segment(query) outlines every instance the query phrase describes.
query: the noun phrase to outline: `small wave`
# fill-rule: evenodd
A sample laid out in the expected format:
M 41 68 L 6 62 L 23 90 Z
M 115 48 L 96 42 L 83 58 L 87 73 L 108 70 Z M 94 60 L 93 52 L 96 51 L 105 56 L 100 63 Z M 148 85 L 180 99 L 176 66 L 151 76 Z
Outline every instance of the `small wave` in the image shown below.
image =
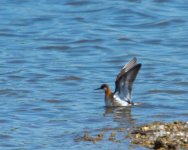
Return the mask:
M 68 46 L 60 45 L 62 46 L 57 45 L 55 46 L 45 46 L 39 47 L 39 49 L 48 50 L 58 50 L 62 51 L 70 49 L 70 47 Z
M 181 90 L 149 90 L 148 93 L 151 94 L 159 94 L 157 93 L 170 94 L 179 95 L 187 93 L 187 91 Z
M 49 99 L 47 100 L 42 100 L 49 103 L 62 103 L 62 100 L 53 99 Z

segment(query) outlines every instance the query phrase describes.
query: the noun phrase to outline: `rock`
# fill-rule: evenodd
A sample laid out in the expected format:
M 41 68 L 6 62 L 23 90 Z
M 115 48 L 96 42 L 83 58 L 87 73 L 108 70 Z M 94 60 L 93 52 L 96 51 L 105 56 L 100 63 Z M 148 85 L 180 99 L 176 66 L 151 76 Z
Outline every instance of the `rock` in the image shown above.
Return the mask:
M 148 131 L 149 129 L 149 127 L 145 126 L 143 128 L 142 126 L 142 131 Z
M 111 132 L 111 137 L 115 137 L 116 133 L 117 132 Z
M 111 135 L 108 139 L 108 140 L 113 141 L 115 140 L 115 137 L 111 137 Z
M 154 143 L 154 147 L 152 148 L 157 149 L 164 148 L 165 146 L 164 142 L 159 138 L 160 139 L 157 139 Z
M 118 131 L 120 132 L 124 132 L 124 128 L 119 128 Z
M 126 133 L 126 137 L 124 140 L 130 139 L 131 143 L 143 146 L 151 149 L 162 150 L 173 150 L 188 149 L 188 122 L 175 121 L 170 123 L 160 122 L 155 122 L 146 124 L 142 126 L 133 127 L 126 130 L 123 128 L 111 128 L 107 130 L 101 130 L 101 133 L 99 133 L 93 136 L 90 135 L 89 132 L 84 132 L 83 136 L 76 139 L 76 141 L 86 141 L 95 143 L 102 140 L 108 140 L 117 143 L 119 143 L 124 139 L 120 140 L 115 139 L 120 137 L 119 136 L 118 134 L 122 135 L 123 134 L 119 132 L 128 132 Z M 103 138 L 107 136 L 104 136 L 105 133 L 109 135 L 109 137 L 105 138 Z
M 187 122 L 175 121 L 171 123 L 158 122 L 154 122 L 149 124 L 143 125 L 145 126 L 135 127 L 131 132 L 130 130 L 128 135 L 130 139 L 131 137 L 132 143 L 141 145 L 145 147 L 156 149 L 165 150 L 173 150 L 184 149 L 188 149 L 188 127 Z
M 108 140 L 113 141 L 115 141 L 115 138 L 116 132 L 111 132 L 111 134 L 109 138 L 108 139 Z

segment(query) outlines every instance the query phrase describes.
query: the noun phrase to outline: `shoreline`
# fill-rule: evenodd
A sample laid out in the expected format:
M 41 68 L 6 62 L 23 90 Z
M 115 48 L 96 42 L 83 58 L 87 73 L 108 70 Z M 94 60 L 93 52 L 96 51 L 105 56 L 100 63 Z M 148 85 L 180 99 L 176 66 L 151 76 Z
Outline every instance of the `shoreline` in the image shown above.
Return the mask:
M 140 146 L 151 149 L 164 150 L 169 150 L 188 149 L 188 122 L 177 121 L 166 123 L 168 122 L 161 122 L 157 121 L 159 122 L 153 122 L 139 126 L 137 126 L 130 128 L 124 129 L 126 128 L 118 128 L 102 129 L 97 133 L 92 133 L 88 131 L 84 131 L 82 136 L 75 138 L 76 143 L 77 142 L 91 142 L 94 144 L 100 141 L 108 140 L 109 141 L 116 143 L 120 143 L 125 141 L 129 141 L 130 143 L 131 144 Z

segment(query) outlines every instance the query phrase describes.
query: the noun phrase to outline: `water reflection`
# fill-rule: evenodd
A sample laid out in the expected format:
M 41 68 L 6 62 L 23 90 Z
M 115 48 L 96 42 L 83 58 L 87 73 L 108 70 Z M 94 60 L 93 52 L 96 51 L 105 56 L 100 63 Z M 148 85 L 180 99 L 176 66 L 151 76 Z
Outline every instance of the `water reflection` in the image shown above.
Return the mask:
M 129 127 L 134 125 L 135 124 L 135 120 L 132 117 L 131 111 L 132 107 L 121 107 L 111 108 L 113 107 L 108 108 L 106 107 L 105 109 L 104 116 L 112 115 L 113 116 L 113 120 L 118 123 L 118 126 L 121 127 Z

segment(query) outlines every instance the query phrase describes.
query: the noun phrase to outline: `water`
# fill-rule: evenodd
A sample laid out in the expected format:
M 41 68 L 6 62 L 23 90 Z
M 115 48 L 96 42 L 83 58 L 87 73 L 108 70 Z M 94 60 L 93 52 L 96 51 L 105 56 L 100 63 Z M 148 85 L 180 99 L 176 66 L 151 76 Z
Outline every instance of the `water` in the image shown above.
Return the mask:
M 187 112 L 188 100 L 187 96 L 188 82 L 188 63 L 187 59 L 188 53 L 188 10 L 188 2 L 185 0 L 149 0 L 145 1 L 139 0 L 96 1 L 80 0 L 48 1 L 42 0 L 34 1 L 14 0 L 16 1 L 1 0 L 0 11 L 0 108 L 0 145 L 1 149 L 13 150 L 22 149 L 43 149 L 47 150 L 56 149 L 123 149 L 145 149 L 135 146 L 131 146 L 128 140 L 125 140 L 121 143 L 114 143 L 107 140 L 102 141 L 95 144 L 87 142 L 76 142 L 75 137 L 82 135 L 85 130 L 96 133 L 99 129 L 124 127 L 125 128 L 154 121 L 169 121 L 178 120 L 187 121 L 188 111 Z M 104 107 L 103 93 L 94 91 L 102 83 L 109 83 L 113 90 L 115 77 L 122 66 L 134 56 L 143 64 L 138 76 L 134 84 L 133 93 L 133 98 L 135 102 L 142 102 L 142 105 L 128 109 L 124 111 L 114 110 L 109 110 Z

